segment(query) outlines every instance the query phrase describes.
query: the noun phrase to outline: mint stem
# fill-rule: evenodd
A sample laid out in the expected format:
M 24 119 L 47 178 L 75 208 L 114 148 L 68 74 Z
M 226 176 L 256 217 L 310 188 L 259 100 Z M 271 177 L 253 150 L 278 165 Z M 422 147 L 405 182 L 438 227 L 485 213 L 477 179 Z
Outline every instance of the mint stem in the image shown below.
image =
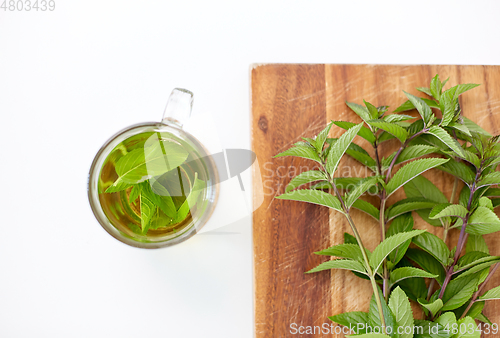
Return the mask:
M 475 292 L 469 304 L 461 316 L 460 320 L 461 319 L 466 316 L 466 315 L 479 296 L 480 296 L 484 288 L 496 271 L 500 265 L 500 263 L 496 263 L 493 268 L 490 272 L 485 280 L 480 287 L 477 292 Z
M 386 324 L 381 301 L 378 289 L 375 278 L 376 271 L 372 270 L 367 254 L 360 235 L 356 227 L 348 209 L 333 179 L 329 173 L 326 170 L 324 171 L 328 178 L 334 190 L 336 196 L 339 200 L 341 204 L 345 216 L 351 228 L 361 250 L 366 269 L 370 279 L 378 309 L 382 327 L 386 330 Z
M 385 218 L 386 200 L 387 200 L 385 188 L 382 188 L 382 193 L 380 199 L 380 211 L 379 218 L 381 237 L 381 243 L 386 239 L 386 225 Z M 392 171 L 400 154 L 408 145 L 411 140 L 427 131 L 427 129 L 423 129 L 413 135 L 409 138 L 403 143 L 401 145 L 391 162 L 387 171 L 385 182 L 387 184 L 391 177 Z M 383 264 L 383 294 L 386 301 L 388 300 L 390 291 L 389 286 L 389 281 L 390 275 L 388 269 L 387 263 L 387 259 L 384 259 Z M 377 163 L 379 166 L 380 160 L 379 162 L 377 147 L 377 143 L 374 145 Z
M 456 196 L 457 189 L 458 185 L 458 179 L 459 178 L 455 177 L 453 186 L 452 191 L 452 193 L 450 199 L 450 203 L 454 203 Z
M 472 213 L 471 209 L 472 207 L 473 196 L 476 190 L 476 185 L 480 178 L 482 169 L 482 162 L 480 168 L 478 168 L 474 181 L 471 186 L 467 208 L 468 211 L 462 225 L 458 242 L 457 247 L 453 261 L 446 272 L 446 276 L 439 294 L 438 298 L 442 299 L 445 291 L 453 275 L 455 267 L 460 257 L 462 251 L 468 238 L 468 234 L 466 233 L 466 229 L 468 222 L 469 218 Z

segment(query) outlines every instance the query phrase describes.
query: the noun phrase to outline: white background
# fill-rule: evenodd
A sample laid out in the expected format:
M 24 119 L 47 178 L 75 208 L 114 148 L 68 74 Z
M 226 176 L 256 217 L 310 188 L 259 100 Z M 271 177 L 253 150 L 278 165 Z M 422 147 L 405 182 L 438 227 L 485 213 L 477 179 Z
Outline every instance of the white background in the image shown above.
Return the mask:
M 249 217 L 217 231 L 197 236 L 176 247 L 152 251 L 127 247 L 106 234 L 93 217 L 86 196 L 87 171 L 97 150 L 115 132 L 134 123 L 159 120 L 172 87 L 185 87 L 195 92 L 195 110 L 211 112 L 215 117 L 224 148 L 250 148 L 250 109 L 249 70 L 252 63 L 285 62 L 321 63 L 498 64 L 500 60 L 500 1 L 404 1 L 138 1 L 56 0 L 55 12 L 0 12 L 0 337 L 192 337 L 245 338 L 253 336 L 253 306 L 251 224 Z

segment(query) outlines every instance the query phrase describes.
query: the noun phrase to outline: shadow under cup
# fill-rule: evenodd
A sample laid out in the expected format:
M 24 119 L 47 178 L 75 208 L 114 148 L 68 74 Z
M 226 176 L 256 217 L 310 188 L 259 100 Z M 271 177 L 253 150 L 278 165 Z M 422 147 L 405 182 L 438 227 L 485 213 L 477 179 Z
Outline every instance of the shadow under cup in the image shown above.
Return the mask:
M 218 174 L 214 161 L 203 146 L 195 137 L 173 125 L 158 123 L 144 123 L 132 126 L 119 132 L 106 142 L 97 154 L 90 169 L 88 185 L 88 197 L 94 215 L 105 230 L 111 235 L 125 244 L 141 248 L 158 248 L 173 245 L 186 240 L 200 230 L 210 217 L 215 207 L 218 196 Z

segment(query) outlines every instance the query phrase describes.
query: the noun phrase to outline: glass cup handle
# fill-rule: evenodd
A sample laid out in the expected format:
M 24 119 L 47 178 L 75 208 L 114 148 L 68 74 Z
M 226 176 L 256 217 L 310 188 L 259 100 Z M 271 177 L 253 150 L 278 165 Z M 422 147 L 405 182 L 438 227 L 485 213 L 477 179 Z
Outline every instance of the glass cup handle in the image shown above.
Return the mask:
M 170 95 L 163 115 L 162 123 L 167 124 L 173 124 L 180 128 L 188 121 L 191 115 L 192 110 L 193 98 L 194 96 L 192 92 L 185 89 L 179 88 L 175 88 Z

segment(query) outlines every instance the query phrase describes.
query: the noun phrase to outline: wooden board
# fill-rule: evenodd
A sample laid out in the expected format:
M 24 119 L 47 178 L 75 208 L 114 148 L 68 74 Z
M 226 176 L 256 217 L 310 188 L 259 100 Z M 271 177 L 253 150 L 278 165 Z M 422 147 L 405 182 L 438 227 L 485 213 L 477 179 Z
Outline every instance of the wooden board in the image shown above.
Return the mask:
M 308 275 L 303 273 L 328 259 L 312 253 L 343 242 L 343 232 L 350 232 L 348 224 L 342 216 L 325 208 L 299 202 L 276 200 L 274 196 L 282 194 L 291 177 L 299 173 L 313 168 L 310 161 L 287 157 L 274 159 L 273 156 L 285 150 L 303 137 L 313 137 L 331 120 L 343 120 L 361 122 L 360 118 L 345 106 L 345 101 L 362 103 L 364 99 L 376 105 L 390 105 L 390 112 L 406 100 L 402 90 L 422 96 L 414 87 L 426 86 L 437 72 L 443 80 L 450 76 L 450 84 L 467 83 L 479 83 L 483 85 L 463 95 L 460 100 L 464 114 L 493 134 L 500 132 L 500 66 L 447 66 L 351 65 L 271 64 L 253 67 L 252 72 L 252 147 L 258 158 L 264 186 L 264 203 L 253 215 L 255 296 L 255 321 L 256 337 L 344 337 L 344 334 L 325 334 L 316 330 L 315 334 L 294 334 L 294 323 L 300 327 L 330 325 L 329 316 L 350 311 L 367 311 L 372 291 L 369 282 L 355 277 L 352 273 L 338 270 Z M 368 248 L 372 250 L 380 240 L 378 224 L 362 213 L 354 212 L 353 217 Z M 339 175 L 366 176 L 365 171 L 354 161 L 345 157 L 339 168 Z M 427 176 L 450 196 L 452 179 L 449 175 L 433 170 Z M 500 323 L 500 302 L 488 302 L 485 313 L 493 322 Z M 500 254 L 500 236 L 491 234 L 488 238 L 492 254 Z M 441 230 L 428 225 L 415 215 L 415 226 L 439 235 Z M 330 137 L 338 137 L 343 131 L 334 126 Z M 389 200 L 389 205 L 404 195 L 401 191 Z M 490 282 L 490 288 L 500 284 L 498 276 Z M 449 243 L 456 243 L 457 233 L 449 237 Z M 371 148 L 358 137 L 355 143 Z M 394 150 L 396 143 L 391 144 L 384 154 Z M 419 307 L 413 306 L 416 313 Z

